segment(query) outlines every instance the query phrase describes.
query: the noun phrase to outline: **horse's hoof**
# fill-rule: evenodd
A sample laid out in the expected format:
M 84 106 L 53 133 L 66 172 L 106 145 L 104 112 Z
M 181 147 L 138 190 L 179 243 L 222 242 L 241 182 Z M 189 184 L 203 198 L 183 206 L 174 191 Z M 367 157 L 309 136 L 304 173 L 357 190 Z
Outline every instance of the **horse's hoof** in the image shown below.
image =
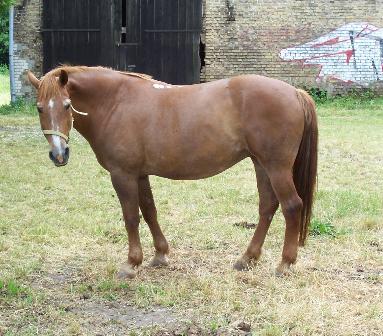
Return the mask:
M 250 263 L 242 258 L 240 258 L 234 263 L 233 268 L 238 271 L 248 271 L 250 268 Z
M 117 274 L 117 279 L 121 280 L 132 279 L 136 277 L 136 272 L 132 266 L 128 264 L 125 264 L 121 266 L 121 268 Z
M 156 254 L 153 258 L 149 264 L 149 267 L 155 267 L 168 266 L 169 264 L 167 257 L 165 254 Z
M 290 264 L 285 262 L 281 262 L 276 269 L 275 274 L 278 277 L 282 277 L 290 275 L 292 271 L 291 272 Z

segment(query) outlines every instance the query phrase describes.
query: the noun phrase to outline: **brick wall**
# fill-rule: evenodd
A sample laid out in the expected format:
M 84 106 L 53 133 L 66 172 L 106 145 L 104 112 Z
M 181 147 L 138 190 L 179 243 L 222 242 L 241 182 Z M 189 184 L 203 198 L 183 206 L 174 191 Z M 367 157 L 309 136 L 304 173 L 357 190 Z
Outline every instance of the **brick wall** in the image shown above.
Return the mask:
M 324 0 L 320 1 L 308 0 L 203 0 L 204 10 L 202 40 L 205 44 L 205 66 L 200 80 L 207 81 L 245 73 L 253 73 L 279 78 L 298 86 L 319 86 L 331 90 L 344 87 L 357 86 L 361 87 L 379 86 L 383 77 L 382 67 L 383 45 L 383 0 Z M 40 31 L 42 7 L 42 0 L 17 0 L 15 7 L 15 75 L 17 96 L 30 97 L 34 95 L 33 89 L 25 83 L 25 71 L 30 68 L 40 76 L 42 71 L 42 44 Z M 230 21 L 228 6 L 233 6 L 233 16 Z
M 42 0 L 19 0 L 15 2 L 14 12 L 14 60 L 15 82 L 15 93 L 17 97 L 32 98 L 35 94 L 35 90 L 28 84 L 26 77 L 26 72 L 29 68 L 39 76 L 41 76 L 42 70 L 42 42 L 40 33 L 42 5 Z
M 383 42 L 383 1 L 366 0 L 354 1 L 338 0 L 334 1 L 292 0 L 279 1 L 271 0 L 205 0 L 204 21 L 204 41 L 206 45 L 206 66 L 202 78 L 207 81 L 244 73 L 254 73 L 278 78 L 299 86 L 322 86 L 330 90 L 335 87 L 360 86 L 369 86 L 378 84 L 383 78 L 382 70 Z M 235 22 L 229 20 L 228 5 L 233 5 Z

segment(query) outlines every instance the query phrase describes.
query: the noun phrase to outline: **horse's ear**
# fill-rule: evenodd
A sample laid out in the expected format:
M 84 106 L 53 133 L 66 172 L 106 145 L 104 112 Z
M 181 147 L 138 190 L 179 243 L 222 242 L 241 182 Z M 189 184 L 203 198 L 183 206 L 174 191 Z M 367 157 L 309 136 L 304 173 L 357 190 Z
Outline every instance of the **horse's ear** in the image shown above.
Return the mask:
M 65 70 L 61 70 L 59 78 L 59 82 L 61 86 L 65 86 L 67 84 L 68 80 L 68 74 Z
M 28 70 L 27 75 L 30 82 L 36 89 L 38 89 L 40 84 L 40 80 L 36 78 L 36 77 L 32 72 Z

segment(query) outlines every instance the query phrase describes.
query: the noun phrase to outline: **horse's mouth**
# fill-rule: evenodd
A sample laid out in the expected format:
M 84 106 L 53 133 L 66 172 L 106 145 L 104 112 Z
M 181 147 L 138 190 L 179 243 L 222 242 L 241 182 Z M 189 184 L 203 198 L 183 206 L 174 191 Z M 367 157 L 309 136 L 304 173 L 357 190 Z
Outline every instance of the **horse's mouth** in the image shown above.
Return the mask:
M 49 157 L 52 162 L 53 162 L 56 167 L 60 167 L 64 166 L 68 163 L 69 155 L 69 148 L 66 148 L 65 150 L 65 154 L 60 157 L 60 159 L 59 159 L 53 155 L 52 151 L 49 152 Z
M 54 162 L 55 166 L 57 167 L 61 167 L 66 165 L 68 163 L 66 162 L 61 163 L 57 162 Z

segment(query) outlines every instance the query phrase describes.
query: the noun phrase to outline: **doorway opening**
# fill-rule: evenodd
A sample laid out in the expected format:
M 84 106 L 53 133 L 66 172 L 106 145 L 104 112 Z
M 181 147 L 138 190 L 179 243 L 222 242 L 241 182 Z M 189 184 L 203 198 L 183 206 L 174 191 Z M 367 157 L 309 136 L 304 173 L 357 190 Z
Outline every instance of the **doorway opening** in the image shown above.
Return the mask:
M 202 42 L 202 37 L 200 37 L 199 49 L 200 65 L 200 75 L 201 80 L 200 81 L 201 83 L 204 82 L 202 79 L 204 77 L 203 75 L 205 71 L 205 67 L 206 65 L 205 61 L 206 51 L 206 44 Z

